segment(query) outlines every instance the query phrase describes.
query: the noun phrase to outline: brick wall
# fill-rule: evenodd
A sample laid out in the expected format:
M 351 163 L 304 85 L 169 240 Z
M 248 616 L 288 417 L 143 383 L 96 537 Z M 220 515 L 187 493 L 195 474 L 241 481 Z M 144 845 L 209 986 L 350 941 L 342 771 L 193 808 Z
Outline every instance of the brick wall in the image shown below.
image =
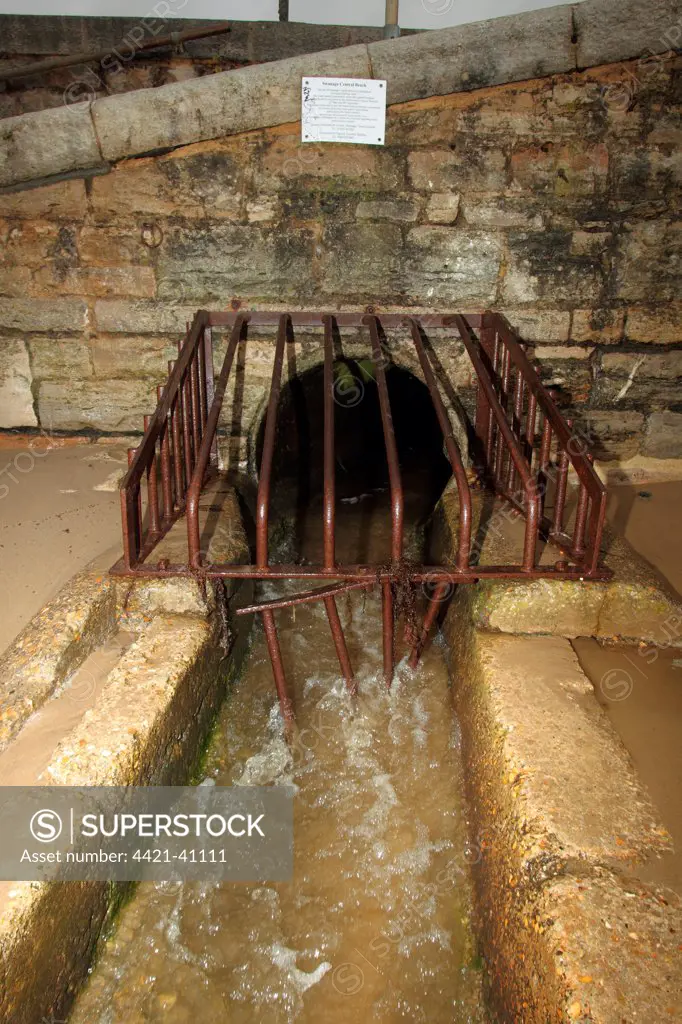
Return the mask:
M 682 323 L 679 302 L 682 62 L 679 58 L 617 65 L 391 107 L 386 148 L 300 146 L 297 124 L 189 146 L 166 155 L 122 162 L 108 174 L 0 196 L 2 267 L 0 291 L 0 426 L 114 432 L 138 429 L 186 319 L 199 307 L 226 308 L 236 301 L 248 306 L 417 308 L 437 310 L 499 308 L 534 346 L 544 376 L 569 393 L 574 416 L 591 424 L 601 458 L 682 457 Z M 246 395 L 245 424 L 255 419 L 268 375 L 266 344 L 260 371 Z M 458 346 L 444 342 L 438 348 L 460 389 L 469 386 L 458 374 Z

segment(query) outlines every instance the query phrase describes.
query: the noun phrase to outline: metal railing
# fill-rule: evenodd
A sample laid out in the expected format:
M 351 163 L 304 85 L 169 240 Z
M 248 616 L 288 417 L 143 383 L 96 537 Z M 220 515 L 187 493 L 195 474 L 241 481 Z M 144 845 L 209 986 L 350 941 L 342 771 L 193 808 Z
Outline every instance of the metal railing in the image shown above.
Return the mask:
M 356 684 L 336 604 L 338 594 L 380 584 L 382 597 L 384 675 L 389 685 L 394 673 L 394 584 L 403 572 L 404 496 L 387 379 L 383 341 L 385 328 L 402 328 L 410 335 L 443 437 L 458 494 L 459 524 L 455 558 L 451 565 L 410 567 L 408 575 L 414 585 L 428 581 L 436 586 L 409 660 L 415 666 L 447 588 L 484 579 L 603 579 L 611 575 L 598 565 L 607 498 L 583 439 L 572 432 L 505 318 L 495 313 L 419 317 L 399 314 L 268 312 L 211 313 L 200 310 L 188 330 L 165 387 L 159 389 L 156 413 L 145 419 L 145 434 L 140 446 L 129 453 L 130 467 L 121 485 L 124 556 L 111 571 L 125 575 L 163 576 L 189 574 L 203 578 L 274 580 L 326 580 L 322 588 L 240 609 L 240 614 L 261 613 L 283 716 L 289 724 L 293 719 L 273 612 L 319 599 L 324 602 L 342 672 L 351 691 Z M 344 328 L 367 329 L 378 394 L 391 495 L 391 560 L 389 568 L 372 565 L 338 565 L 335 548 L 334 334 Z M 323 329 L 324 446 L 323 565 L 272 565 L 269 558 L 268 535 L 273 462 L 285 350 L 298 327 Z M 238 344 L 248 342 L 249 328 L 277 327 L 271 384 L 266 414 L 256 507 L 256 565 L 207 564 L 201 550 L 200 497 L 209 479 L 217 470 L 217 432 Z M 476 465 L 480 479 L 525 519 L 524 551 L 518 564 L 481 565 L 472 540 L 473 504 L 469 478 L 440 391 L 426 330 L 455 330 L 467 352 L 477 380 Z M 187 562 L 149 564 L 152 551 L 183 512 L 187 528 Z M 230 330 L 223 366 L 214 388 L 212 328 Z M 567 490 L 571 468 L 577 477 L 578 491 L 573 528 L 568 533 Z M 540 563 L 539 541 L 556 543 L 561 555 L 553 564 Z M 553 516 L 545 515 L 549 489 L 553 488 Z M 146 481 L 146 515 L 142 499 L 142 481 Z

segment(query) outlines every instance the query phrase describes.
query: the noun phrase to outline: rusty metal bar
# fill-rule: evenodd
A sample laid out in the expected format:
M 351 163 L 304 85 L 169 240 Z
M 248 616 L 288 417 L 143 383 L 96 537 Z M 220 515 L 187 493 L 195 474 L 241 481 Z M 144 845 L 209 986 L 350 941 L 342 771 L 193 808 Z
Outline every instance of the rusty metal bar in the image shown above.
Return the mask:
M 207 417 L 213 404 L 215 392 L 213 344 L 212 330 L 209 325 L 204 328 L 203 341 L 205 385 L 207 412 Z M 211 463 L 214 467 L 218 466 L 219 459 L 217 433 L 217 431 L 214 435 L 211 453 Z
M 402 557 L 404 521 L 404 497 L 389 396 L 379 333 L 380 321 L 377 316 L 369 315 L 364 318 L 365 324 L 369 329 L 372 347 L 372 359 L 374 364 L 388 467 L 392 509 L 392 561 L 399 562 Z
M 156 451 L 154 453 L 148 467 L 147 472 L 148 503 L 149 515 L 149 529 L 151 533 L 156 534 L 160 532 L 160 519 L 158 489 L 157 466 Z M 145 432 L 150 428 L 151 416 L 145 414 L 144 419 L 144 426 Z
M 541 515 L 543 514 L 546 501 L 547 486 L 549 481 L 548 470 L 551 454 L 552 432 L 551 425 L 547 417 L 545 417 L 542 434 L 539 458 L 538 475 L 537 473 L 538 485 L 538 492 L 540 500 L 540 507 Z
M 454 319 L 478 377 L 480 385 L 483 389 L 497 423 L 499 432 L 498 441 L 504 440 L 521 480 L 525 494 L 526 526 L 523 559 L 523 571 L 528 572 L 533 570 L 535 563 L 535 552 L 539 530 L 540 512 L 538 499 L 528 465 L 519 445 L 508 423 L 503 409 L 499 401 L 494 387 L 482 362 L 469 327 L 462 316 L 455 316 Z
M 172 445 L 173 449 L 173 462 L 175 497 L 176 506 L 180 507 L 184 502 L 185 490 L 185 481 L 183 469 L 183 457 L 181 437 L 182 430 L 181 423 L 181 410 L 177 394 L 171 406 L 170 412 Z M 172 373 L 174 362 L 170 361 L 169 366 L 169 372 Z
M 248 579 L 267 581 L 324 580 L 363 581 L 377 583 L 389 582 L 395 578 L 392 569 L 381 569 L 374 565 L 359 565 L 337 566 L 332 574 L 321 565 L 280 564 L 261 568 L 251 565 L 222 565 L 208 564 L 201 569 L 201 578 Z M 528 571 L 519 565 L 500 565 L 480 566 L 472 566 L 467 573 L 457 573 L 457 583 L 475 583 L 482 579 L 501 579 L 522 580 L 547 578 L 558 579 L 582 579 L 588 576 L 592 579 L 609 580 L 613 573 L 602 566 L 596 574 L 590 574 L 583 565 L 558 570 L 553 566 L 544 566 Z M 186 563 L 155 565 L 141 565 L 129 570 L 122 559 L 110 570 L 113 575 L 170 578 L 189 574 L 189 569 Z M 424 566 L 407 574 L 413 584 L 425 583 L 453 582 L 453 566 Z
M 372 358 L 375 369 L 385 447 L 388 465 L 392 512 L 391 555 L 392 563 L 397 566 L 402 559 L 404 522 L 404 497 L 392 416 L 379 333 L 380 322 L 378 317 L 368 315 L 364 320 L 369 329 L 372 348 Z M 394 673 L 394 618 L 392 586 L 390 582 L 384 582 L 382 587 L 383 657 L 385 682 L 390 688 Z
M 163 504 L 163 514 L 165 519 L 170 519 L 174 512 L 172 485 L 172 472 L 170 451 L 169 426 L 167 418 L 160 434 L 161 473 Z M 160 403 L 163 399 L 164 388 L 160 385 L 157 389 L 157 396 Z
M 267 609 L 275 611 L 322 600 L 355 590 L 365 590 L 373 586 L 375 581 L 365 581 L 358 582 L 341 583 L 326 587 L 318 588 L 314 590 L 243 607 L 237 610 L 236 615 L 243 615 L 257 613 Z
M 287 313 L 292 327 L 323 327 L 323 318 L 330 313 L 323 311 L 303 311 Z M 282 313 L 273 311 L 249 311 L 250 324 L 255 327 L 277 327 Z M 366 326 L 367 313 L 359 312 L 334 312 L 334 317 L 339 327 L 361 327 Z M 219 327 L 233 327 L 238 312 L 211 312 L 206 313 L 208 326 Z M 380 315 L 382 324 L 386 327 L 396 327 L 407 326 L 409 316 L 416 314 L 385 313 Z M 437 328 L 446 328 L 452 326 L 453 314 L 434 315 L 428 314 L 429 326 Z M 465 318 L 472 328 L 480 327 L 485 315 L 490 318 L 493 314 L 467 313 Z
M 447 593 L 451 586 L 451 581 L 441 581 L 437 586 L 432 597 L 429 602 L 421 631 L 417 639 L 412 648 L 408 662 L 409 668 L 416 669 L 427 639 L 437 617 L 443 601 Z
M 199 377 L 198 358 L 201 345 L 199 345 L 195 354 L 190 363 L 189 377 L 190 385 L 190 395 L 192 418 L 192 438 L 195 463 L 201 446 L 202 419 L 201 400 L 200 396 Z
M 285 674 L 273 612 L 269 610 L 262 611 L 262 617 L 267 646 L 273 670 L 273 674 L 278 695 L 281 712 L 287 731 L 293 726 L 295 720 L 293 706 L 286 687 Z
M 30 64 L 7 69 L 0 72 L 0 81 L 12 81 L 45 73 L 57 69 L 104 61 L 116 52 L 116 47 L 102 50 L 51 58 Z M 223 22 L 216 25 L 200 28 L 190 29 L 180 33 L 174 32 L 168 35 L 139 42 L 133 47 L 128 44 L 130 51 L 129 59 L 137 53 L 149 50 L 179 45 L 186 42 L 223 34 L 231 30 L 229 22 Z
M 324 539 L 324 563 L 327 568 L 332 569 L 335 564 L 335 418 L 333 363 L 333 335 L 334 319 L 331 315 L 324 318 L 324 456 L 323 461 L 324 471 L 323 521 Z
M 195 568 L 201 567 L 199 508 L 200 495 L 213 452 L 214 442 L 235 353 L 245 325 L 248 321 L 248 314 L 241 314 L 236 319 L 229 341 L 208 417 L 201 447 L 198 453 L 195 470 L 188 488 L 186 501 L 188 538 L 189 564 Z
M 411 317 L 410 322 L 412 337 L 445 443 L 457 487 L 459 499 L 459 537 L 456 564 L 459 570 L 466 571 L 469 566 L 469 556 L 471 541 L 472 517 L 472 507 L 471 492 L 459 448 L 453 433 L 451 424 L 441 398 L 433 370 L 421 338 L 419 325 L 415 319 Z
M 289 314 L 280 314 L 269 401 L 267 409 L 257 497 L 256 530 L 256 563 L 259 568 L 268 567 L 268 530 L 272 464 L 273 460 L 277 411 L 281 389 L 281 379 L 289 319 Z

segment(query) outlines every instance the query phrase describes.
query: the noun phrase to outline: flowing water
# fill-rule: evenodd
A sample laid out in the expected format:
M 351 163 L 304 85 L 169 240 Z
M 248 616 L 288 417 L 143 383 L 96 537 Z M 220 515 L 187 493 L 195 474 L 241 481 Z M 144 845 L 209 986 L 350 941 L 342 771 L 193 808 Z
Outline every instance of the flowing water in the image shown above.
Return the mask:
M 300 731 L 291 745 L 285 743 L 263 633 L 256 626 L 245 666 L 227 697 L 208 754 L 203 774 L 218 785 L 283 784 L 295 786 L 295 870 L 292 884 L 143 884 L 123 911 L 71 1019 L 72 1024 L 130 1024 L 234 1021 L 282 1024 L 293 1022 L 482 1022 L 479 967 L 469 928 L 470 900 L 458 730 L 452 710 L 447 670 L 440 640 L 431 645 L 416 673 L 407 668 L 399 634 L 397 655 L 402 659 L 390 694 L 382 681 L 380 605 L 376 597 L 358 593 L 338 603 L 359 685 L 359 696 L 351 699 L 340 676 L 323 605 L 308 605 L 277 613 L 283 655 Z M 387 550 L 389 509 L 386 493 L 376 492 L 339 505 L 337 529 L 340 558 L 381 562 Z M 319 558 L 321 510 L 316 504 L 299 531 L 303 554 L 310 562 Z M 422 497 L 416 490 L 410 508 L 414 523 Z M 261 587 L 260 597 L 276 596 L 283 588 Z

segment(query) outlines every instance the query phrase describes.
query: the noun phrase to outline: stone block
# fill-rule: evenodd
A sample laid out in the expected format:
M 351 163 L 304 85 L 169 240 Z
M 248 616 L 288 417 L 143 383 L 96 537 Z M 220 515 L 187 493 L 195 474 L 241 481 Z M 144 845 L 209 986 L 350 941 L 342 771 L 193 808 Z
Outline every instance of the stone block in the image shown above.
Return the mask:
M 662 1022 L 673 1019 L 680 1000 L 680 988 L 676 966 L 679 956 L 679 934 L 682 927 L 682 899 L 670 889 L 664 893 L 637 880 L 601 869 L 591 872 L 577 870 L 577 875 L 555 879 L 542 894 L 535 924 L 544 934 L 563 993 L 563 1019 L 609 1024 L 625 1019 Z M 628 1008 L 624 1015 L 623 1003 L 626 998 Z M 626 978 L 627 996 L 623 993 Z
M 196 304 L 179 306 L 170 299 L 166 301 L 136 301 L 99 299 L 95 304 L 95 319 L 97 328 L 103 333 L 144 334 L 171 334 L 184 335 L 187 321 L 191 322 L 196 312 Z
M 461 136 L 452 144 L 454 148 L 430 150 L 416 150 L 408 153 L 408 169 L 410 181 L 415 189 L 428 192 L 462 191 L 473 192 L 489 192 L 504 189 L 507 184 L 507 153 L 498 146 L 487 144 L 479 138 Z
M 470 302 L 489 304 L 494 301 L 502 255 L 500 238 L 495 234 L 482 232 L 469 232 L 447 227 L 424 227 L 413 228 L 409 233 L 406 246 L 405 287 L 406 293 L 422 303 L 443 302 L 450 306 L 459 302 Z
M 572 315 L 571 332 L 571 340 L 577 342 L 589 342 L 601 344 L 615 344 L 620 342 L 623 337 L 625 315 L 622 310 L 604 309 L 596 309 L 592 310 L 574 310 Z
M 679 267 L 682 256 L 682 223 L 660 219 L 629 225 L 630 229 L 621 238 L 616 266 L 617 274 L 616 293 L 619 298 L 637 303 L 666 302 L 679 300 Z
M 504 196 L 480 198 L 466 196 L 462 203 L 462 212 L 467 224 L 473 227 L 484 228 L 501 228 L 518 227 L 540 230 L 543 226 L 543 218 L 540 210 L 534 208 L 534 204 L 525 199 L 521 201 L 513 197 Z
M 650 457 L 664 459 L 673 458 L 677 459 L 682 458 L 682 413 L 667 411 L 653 414 L 648 418 L 642 448 L 642 454 Z
M 644 405 L 650 409 L 660 409 L 679 400 L 679 381 L 682 376 L 682 352 L 672 351 L 662 355 L 610 352 L 602 355 L 601 373 L 597 375 L 595 383 L 595 402 L 599 405 L 609 406 L 622 404 L 623 406 Z
M 681 11 L 677 0 L 649 0 L 644 7 L 636 0 L 624 0 L 616 6 L 606 0 L 591 0 L 586 4 L 576 4 L 575 9 L 577 44 L 577 62 L 579 67 L 590 67 L 635 58 L 643 54 L 653 54 L 664 53 L 679 45 L 680 34 L 678 28 Z
M 332 188 L 335 182 L 341 187 L 370 188 L 379 191 L 399 187 L 399 171 L 391 152 L 373 147 L 362 147 L 331 143 L 322 145 L 301 142 L 300 133 L 294 134 L 277 134 L 267 140 L 259 159 L 254 154 L 253 168 L 255 188 L 260 192 L 266 191 L 275 192 L 294 189 L 300 185 L 299 179 L 309 179 L 315 188 Z
M 581 418 L 589 435 L 591 450 L 597 459 L 604 461 L 611 461 L 628 459 L 640 453 L 643 443 L 644 417 L 641 413 L 633 411 L 599 410 L 591 410 L 584 413 Z
M 371 75 L 366 46 L 361 45 L 205 76 L 200 79 L 98 100 L 93 104 L 92 113 L 105 160 L 117 160 L 129 155 L 211 139 L 259 128 L 296 121 L 300 119 L 301 83 L 303 76 L 335 75 L 365 78 Z
M 31 337 L 28 342 L 34 380 L 53 379 L 69 380 L 93 376 L 87 340 L 80 338 L 41 338 Z
M 63 257 L 68 251 L 76 256 L 75 232 L 72 228 L 65 226 L 60 227 L 57 223 L 41 220 L 6 223 L 3 241 L 2 265 L 4 277 L 11 266 L 21 266 L 40 267 L 52 257 Z
M 84 220 L 87 213 L 87 201 L 84 181 L 72 179 L 40 187 L 28 189 L 18 192 L 0 194 L 0 216 L 32 220 L 39 219 L 78 221 Z
M 78 103 L 8 118 L 0 123 L 0 186 L 46 178 L 64 172 L 93 168 L 103 163 L 92 121 L 89 103 Z
M 668 303 L 651 308 L 636 307 L 628 309 L 625 331 L 626 338 L 630 341 L 638 343 L 649 343 L 672 344 L 682 342 L 682 303 Z
M 590 346 L 550 346 L 542 345 L 535 348 L 535 362 L 541 379 L 545 385 L 559 389 L 563 395 L 570 396 L 572 406 L 584 405 L 589 399 L 592 385 L 592 369 L 590 361 L 595 349 Z
M 94 430 L 116 433 L 142 431 L 144 414 L 153 412 L 156 404 L 155 390 L 148 379 L 138 380 L 92 380 L 48 381 L 41 382 L 38 389 L 38 412 L 41 424 L 48 430 Z
M 505 308 L 500 310 L 520 336 L 523 341 L 549 344 L 566 342 L 569 337 L 571 315 L 569 311 L 551 310 L 546 311 L 511 308 Z
M 97 377 L 122 379 L 127 378 L 149 377 L 156 381 L 161 381 L 167 374 L 169 360 L 177 358 L 177 346 L 173 340 L 166 338 L 158 338 L 145 335 L 136 337 L 105 336 L 101 335 L 90 340 L 90 348 L 94 372 Z M 151 397 L 154 388 L 149 384 L 150 404 L 155 404 Z
M 150 298 L 156 294 L 156 281 L 153 268 L 144 266 L 72 267 L 62 271 L 57 264 L 53 264 L 35 272 L 33 286 L 41 294 L 104 296 L 125 296 L 133 298 Z
M 363 201 L 358 204 L 356 214 L 357 220 L 380 220 L 398 223 L 411 223 L 417 220 L 419 209 L 418 205 L 412 200 L 393 199 L 387 200 Z
M 326 226 L 323 243 L 322 266 L 322 289 L 335 297 L 342 293 L 356 294 L 382 301 L 400 291 L 402 238 L 401 231 L 397 224 L 362 222 L 352 225 L 330 223 Z
M 437 224 L 451 225 L 455 223 L 458 216 L 460 205 L 460 193 L 435 193 L 430 196 L 427 207 L 427 218 L 429 222 Z
M 138 265 L 152 262 L 155 249 L 160 245 L 163 237 L 163 229 L 156 221 L 148 222 L 140 226 L 128 223 L 121 224 L 109 224 L 105 226 L 85 226 L 78 233 L 77 245 L 79 257 L 83 264 L 101 267 L 125 267 L 131 264 Z
M 9 297 L 19 297 L 31 294 L 33 278 L 32 272 L 29 267 L 21 266 L 2 266 L 0 277 L 0 294 Z
M 392 104 L 433 95 L 444 95 L 465 90 L 477 89 L 505 82 L 526 80 L 574 68 L 570 9 L 566 7 L 525 13 L 491 21 L 459 26 L 435 32 L 424 32 L 404 39 L 370 43 L 368 47 L 374 77 L 388 79 L 388 101 Z
M 512 184 L 514 188 L 552 194 L 561 197 L 580 197 L 605 191 L 609 162 L 608 148 L 603 144 L 591 145 L 577 141 L 562 145 L 550 141 L 541 146 L 515 150 L 511 159 Z
M 31 427 L 37 426 L 32 389 L 32 378 L 28 354 L 25 343 L 19 339 L 5 337 L 0 339 L 0 428 Z
M 86 327 L 87 307 L 84 302 L 74 299 L 54 299 L 50 300 L 34 299 L 0 299 L 0 328 L 30 332 L 64 332 L 79 333 Z
M 509 259 L 503 287 L 504 302 L 512 306 L 518 303 L 549 302 L 553 306 L 564 305 L 570 308 L 576 305 L 596 304 L 603 287 L 604 273 L 599 257 L 574 256 L 571 252 L 572 233 L 563 231 L 527 232 L 510 231 L 508 237 Z
M 157 275 L 160 295 L 180 294 L 185 300 L 192 297 L 201 302 L 226 304 L 234 297 L 270 297 L 272 301 L 294 296 L 308 284 L 312 255 L 312 239 L 309 232 L 283 233 L 253 226 L 247 227 L 216 222 L 187 227 L 179 225 L 170 226 L 159 253 Z

